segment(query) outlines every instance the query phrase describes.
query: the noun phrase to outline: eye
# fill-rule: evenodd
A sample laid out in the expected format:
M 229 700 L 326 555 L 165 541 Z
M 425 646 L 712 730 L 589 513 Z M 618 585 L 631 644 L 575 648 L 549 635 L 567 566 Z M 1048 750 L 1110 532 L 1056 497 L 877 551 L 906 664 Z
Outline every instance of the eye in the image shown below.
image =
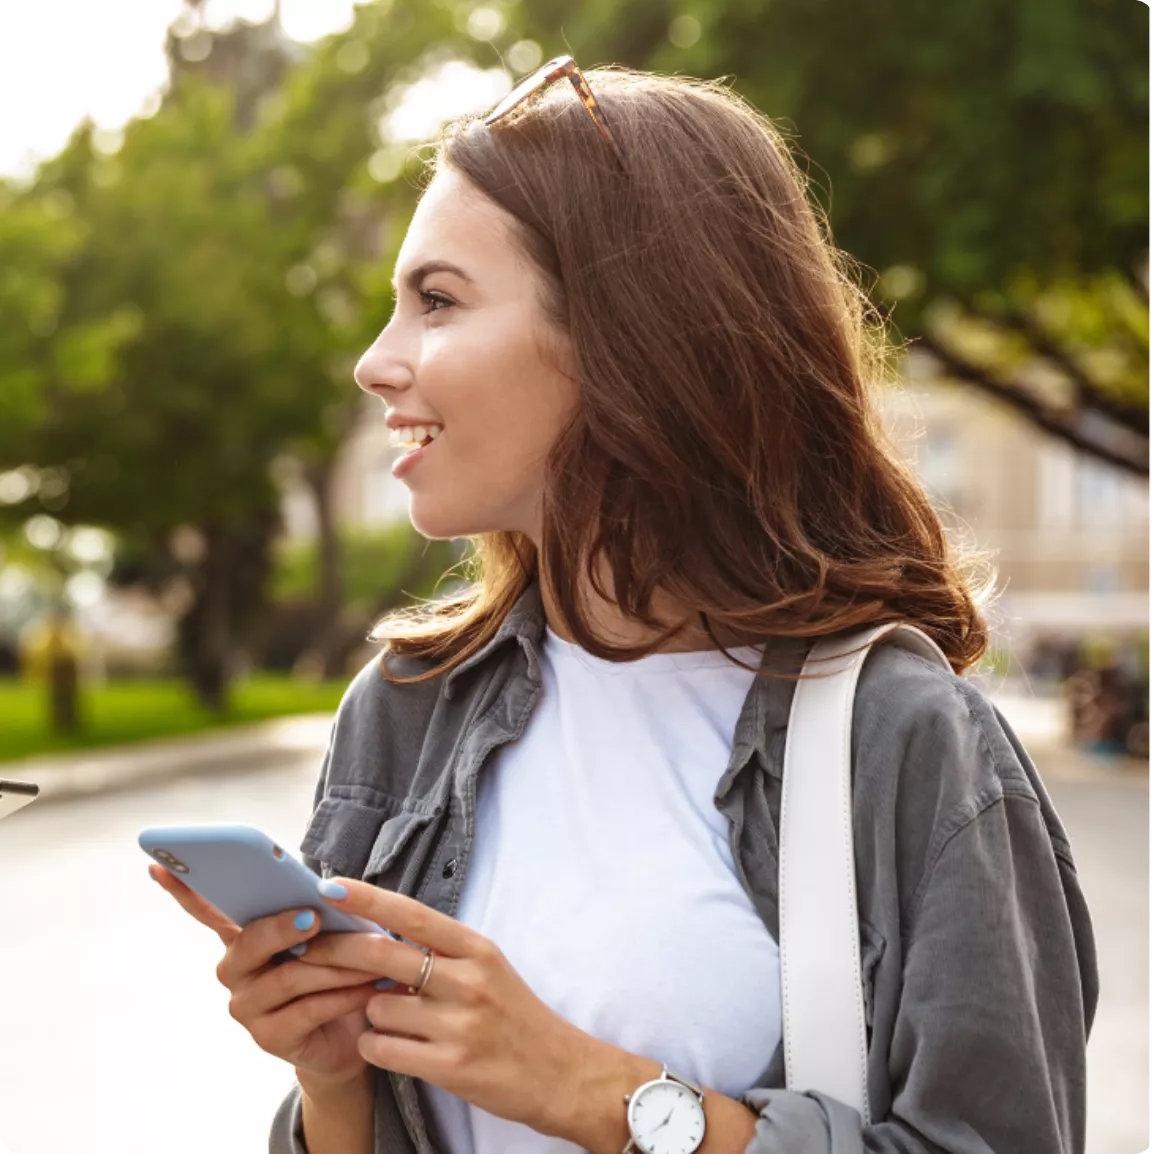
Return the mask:
M 426 291 L 422 291 L 417 294 L 423 302 L 431 307 L 426 309 L 426 313 L 430 313 L 442 311 L 440 308 L 432 307 L 438 304 L 446 308 L 451 307 L 454 303 L 451 299 L 446 297 L 439 293 Z

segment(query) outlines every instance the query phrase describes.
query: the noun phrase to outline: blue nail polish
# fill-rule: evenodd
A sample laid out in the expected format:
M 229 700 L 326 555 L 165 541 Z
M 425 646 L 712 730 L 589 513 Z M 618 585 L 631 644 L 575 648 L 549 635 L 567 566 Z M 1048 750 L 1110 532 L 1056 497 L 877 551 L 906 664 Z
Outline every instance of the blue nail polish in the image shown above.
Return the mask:
M 289 948 L 290 953 L 298 957 L 302 956 L 306 951 L 308 947 L 308 942 L 304 943 L 300 943 Z
M 382 978 L 374 983 L 375 988 L 380 991 L 386 991 L 395 987 L 399 984 L 394 980 L 389 978 Z
M 297 914 L 294 919 L 294 925 L 297 930 L 302 931 L 309 930 L 314 925 L 316 918 L 315 912 L 308 910 Z
M 317 887 L 319 892 L 327 897 L 335 899 L 342 899 L 348 896 L 347 888 L 339 883 L 331 879 L 324 879 L 319 882 Z

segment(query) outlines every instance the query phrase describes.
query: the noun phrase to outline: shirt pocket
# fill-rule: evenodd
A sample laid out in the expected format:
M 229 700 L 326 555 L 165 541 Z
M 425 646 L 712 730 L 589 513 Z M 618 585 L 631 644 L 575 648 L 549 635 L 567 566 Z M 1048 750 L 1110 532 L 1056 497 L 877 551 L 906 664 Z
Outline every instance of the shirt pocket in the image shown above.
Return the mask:
M 415 836 L 436 817 L 435 809 L 418 800 L 397 798 L 367 786 L 335 786 L 322 799 L 311 820 L 301 846 L 302 851 L 320 862 L 323 877 L 340 876 L 368 879 L 386 873 L 412 843 Z
M 372 845 L 363 876 L 367 879 L 382 879 L 378 882 L 390 888 L 399 888 L 405 859 L 418 843 L 417 836 L 433 820 L 434 814 L 418 811 L 406 811 L 389 818 L 382 823 Z

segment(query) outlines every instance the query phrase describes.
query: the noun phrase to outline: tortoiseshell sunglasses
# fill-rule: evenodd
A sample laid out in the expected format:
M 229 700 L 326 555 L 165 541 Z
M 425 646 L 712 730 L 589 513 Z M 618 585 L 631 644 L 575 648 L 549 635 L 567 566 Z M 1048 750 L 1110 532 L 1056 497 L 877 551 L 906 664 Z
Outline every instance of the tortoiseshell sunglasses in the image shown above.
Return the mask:
M 579 67 L 571 56 L 561 55 L 548 61 L 513 89 L 485 118 L 484 124 L 491 125 L 530 97 L 562 77 L 568 77 L 582 102 L 604 139 L 610 146 L 623 170 L 629 172 L 622 150 L 611 131 L 604 113 Z

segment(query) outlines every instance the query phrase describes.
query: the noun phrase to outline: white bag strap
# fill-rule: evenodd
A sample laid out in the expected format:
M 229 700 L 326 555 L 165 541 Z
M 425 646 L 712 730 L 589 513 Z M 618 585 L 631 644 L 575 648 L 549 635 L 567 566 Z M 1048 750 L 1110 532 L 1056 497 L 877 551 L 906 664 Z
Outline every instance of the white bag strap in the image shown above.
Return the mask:
M 865 1025 L 852 824 L 851 759 L 852 710 L 859 673 L 872 646 L 880 642 L 898 644 L 953 669 L 938 644 L 913 625 L 889 623 L 833 638 L 820 638 L 811 649 L 801 672 L 821 676 L 797 682 L 787 729 L 780 824 L 779 903 L 783 1035 L 787 1088 L 803 1092 L 817 1090 L 857 1109 L 865 1125 L 869 1123 Z

